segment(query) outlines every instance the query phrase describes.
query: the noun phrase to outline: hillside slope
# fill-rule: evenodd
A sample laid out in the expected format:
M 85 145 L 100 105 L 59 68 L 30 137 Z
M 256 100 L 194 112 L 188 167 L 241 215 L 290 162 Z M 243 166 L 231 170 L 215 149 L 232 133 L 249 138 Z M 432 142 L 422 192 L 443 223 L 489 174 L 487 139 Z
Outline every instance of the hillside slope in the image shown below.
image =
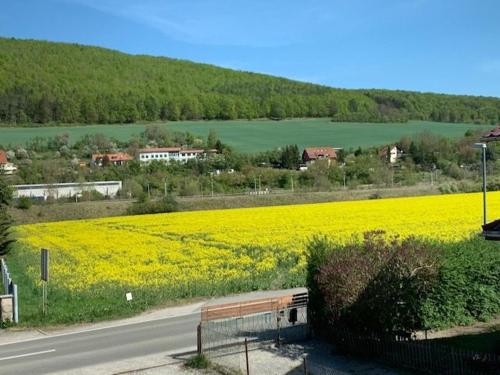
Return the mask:
M 208 65 L 161 57 L 129 55 L 108 49 L 70 44 L 0 38 L 0 123 L 44 123 L 51 122 L 74 123 L 121 123 L 142 120 L 233 119 L 240 118 L 330 117 L 337 121 L 405 121 L 410 119 L 455 122 L 480 122 L 493 123 L 500 120 L 500 98 L 461 96 L 382 90 L 343 90 L 259 74 L 231 70 Z

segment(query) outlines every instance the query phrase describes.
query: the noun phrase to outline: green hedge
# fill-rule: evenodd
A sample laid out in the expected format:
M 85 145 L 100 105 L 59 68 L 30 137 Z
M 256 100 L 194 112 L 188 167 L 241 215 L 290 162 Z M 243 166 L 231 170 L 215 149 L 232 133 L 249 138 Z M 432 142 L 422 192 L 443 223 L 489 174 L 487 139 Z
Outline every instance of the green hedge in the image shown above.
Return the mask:
M 408 332 L 423 329 L 430 329 L 471 323 L 477 320 L 485 320 L 500 312 L 500 244 L 488 242 L 481 238 L 473 238 L 457 243 L 434 242 L 417 238 L 385 240 L 383 231 L 366 233 L 363 242 L 355 241 L 343 246 L 334 243 L 325 237 L 318 237 L 310 241 L 307 279 L 310 290 L 311 318 L 314 324 L 346 327 L 350 329 L 383 333 Z

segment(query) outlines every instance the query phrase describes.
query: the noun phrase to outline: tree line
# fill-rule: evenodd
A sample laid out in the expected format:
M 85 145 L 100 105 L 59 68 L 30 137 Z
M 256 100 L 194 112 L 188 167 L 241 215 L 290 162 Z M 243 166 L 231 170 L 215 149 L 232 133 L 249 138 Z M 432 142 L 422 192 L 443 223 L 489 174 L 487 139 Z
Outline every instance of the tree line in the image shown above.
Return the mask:
M 266 118 L 276 119 L 304 117 L 331 117 L 333 121 L 372 122 L 402 122 L 410 120 L 423 120 L 451 122 L 497 123 L 500 119 L 500 99 L 488 97 L 458 96 L 400 91 L 378 90 L 352 90 L 338 89 L 260 74 L 231 70 L 209 65 L 161 57 L 135 56 L 101 48 L 61 43 L 0 38 L 0 122 L 8 124 L 47 123 L 130 123 L 138 121 L 221 120 Z

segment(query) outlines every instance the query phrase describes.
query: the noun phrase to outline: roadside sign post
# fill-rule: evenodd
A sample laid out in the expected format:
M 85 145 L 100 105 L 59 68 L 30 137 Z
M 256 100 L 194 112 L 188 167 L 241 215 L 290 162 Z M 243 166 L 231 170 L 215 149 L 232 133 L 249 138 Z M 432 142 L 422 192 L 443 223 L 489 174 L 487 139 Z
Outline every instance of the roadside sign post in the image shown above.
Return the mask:
M 130 307 L 131 309 L 132 307 L 132 301 L 133 297 L 131 292 L 127 292 L 125 296 L 126 296 L 126 299 Z
M 42 309 L 43 315 L 47 315 L 47 302 L 48 296 L 47 285 L 49 278 L 49 253 L 47 249 L 41 249 L 41 270 L 42 292 Z

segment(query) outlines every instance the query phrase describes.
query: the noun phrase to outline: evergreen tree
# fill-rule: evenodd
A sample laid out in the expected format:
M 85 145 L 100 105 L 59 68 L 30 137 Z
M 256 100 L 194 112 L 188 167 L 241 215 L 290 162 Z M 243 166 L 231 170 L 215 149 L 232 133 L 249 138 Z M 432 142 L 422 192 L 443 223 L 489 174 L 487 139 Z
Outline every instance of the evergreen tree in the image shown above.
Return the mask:
M 3 176 L 0 176 L 0 256 L 5 256 L 10 250 L 11 246 L 15 241 L 11 233 L 12 221 L 7 211 L 7 207 L 10 203 L 12 198 L 12 190 Z
M 215 130 L 214 129 L 210 129 L 207 138 L 207 148 L 211 149 L 215 148 L 218 138 Z
M 280 159 L 281 165 L 283 168 L 292 169 L 297 169 L 301 161 L 299 150 L 297 145 L 288 145 L 283 148 L 283 149 L 281 153 L 281 157 Z

